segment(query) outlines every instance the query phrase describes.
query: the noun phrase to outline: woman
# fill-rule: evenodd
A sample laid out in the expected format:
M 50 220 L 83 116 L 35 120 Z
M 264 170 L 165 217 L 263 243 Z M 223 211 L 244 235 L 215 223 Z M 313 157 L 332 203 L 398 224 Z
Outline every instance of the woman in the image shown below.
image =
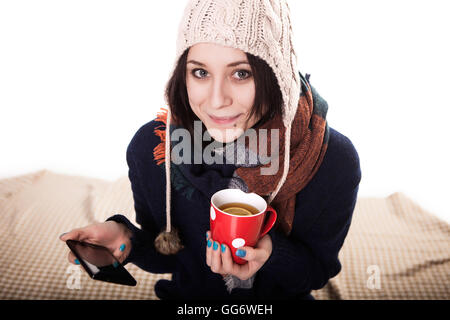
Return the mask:
M 156 119 L 142 126 L 134 136 L 127 150 L 127 160 L 135 205 L 137 227 L 122 215 L 112 216 L 105 222 L 74 230 L 62 236 L 61 240 L 76 239 L 105 245 L 124 264 L 131 262 L 152 273 L 173 273 L 172 280 L 159 280 L 155 286 L 156 295 L 162 299 L 212 298 L 217 299 L 279 298 L 284 299 L 312 299 L 311 291 L 322 287 L 342 269 L 337 257 L 349 228 L 361 177 L 358 155 L 350 140 L 327 125 L 325 118 L 328 106 L 297 68 L 296 54 L 293 46 L 288 4 L 284 1 L 263 0 L 231 1 L 199 0 L 188 2 L 179 29 L 176 62 L 166 89 L 166 98 L 169 109 L 159 113 Z M 252 248 L 243 246 L 238 254 L 249 263 L 242 265 L 234 264 L 228 247 L 212 239 L 209 230 L 209 201 L 214 192 L 227 188 L 237 188 L 263 196 L 278 213 L 277 225 Z M 239 138 L 251 130 L 257 132 L 259 141 L 265 141 L 270 153 L 270 163 L 264 162 L 264 153 Z M 183 128 L 193 140 L 176 139 Z M 262 140 L 261 128 L 277 133 Z M 226 161 L 205 161 L 205 154 L 212 158 Z M 261 174 L 268 167 L 274 169 L 268 174 Z M 75 264 L 74 256 L 69 252 L 69 260 Z

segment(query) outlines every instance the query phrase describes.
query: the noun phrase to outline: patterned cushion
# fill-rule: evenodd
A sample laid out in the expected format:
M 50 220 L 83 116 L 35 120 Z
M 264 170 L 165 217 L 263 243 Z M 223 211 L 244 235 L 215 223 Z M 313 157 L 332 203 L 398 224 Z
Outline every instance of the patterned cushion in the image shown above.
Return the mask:
M 401 193 L 395 193 L 385 198 L 360 198 L 357 202 L 352 223 L 349 232 L 339 255 L 343 270 L 335 277 L 330 280 L 325 287 L 312 293 L 318 299 L 450 299 L 450 225 L 427 212 Z
M 93 212 L 94 206 L 100 210 L 105 207 L 100 203 L 97 207 L 94 196 L 98 196 L 100 201 L 111 189 L 112 183 L 90 178 L 64 175 L 45 170 L 28 176 L 24 176 L 2 180 L 0 184 L 0 242 L 2 249 L 0 256 L 0 272 L 2 276 L 0 282 L 0 299 L 81 299 L 85 300 L 96 299 L 157 299 L 153 289 L 156 281 L 161 278 L 170 279 L 170 274 L 159 275 L 148 273 L 131 264 L 125 266 L 138 282 L 136 288 L 92 280 L 80 267 L 69 263 L 67 257 L 69 250 L 65 244 L 58 239 L 61 234 L 74 228 L 84 226 L 104 219 Z M 121 209 L 123 198 L 113 196 L 111 205 Z M 112 210 L 113 214 L 118 210 Z
M 2 249 L 0 256 L 0 299 L 157 299 L 153 287 L 158 278 L 170 279 L 172 274 L 154 274 L 146 272 L 131 264 L 125 266 L 139 283 L 135 288 L 91 280 L 81 268 L 70 264 L 67 259 L 68 247 L 57 238 L 61 233 L 105 219 L 116 213 L 125 214 L 133 223 L 135 216 L 132 194 L 129 181 L 126 176 L 111 182 L 92 178 L 59 174 L 46 170 L 0 180 L 0 245 Z M 316 299 L 450 299 L 450 227 L 447 223 L 428 213 L 400 192 L 385 198 L 358 198 L 351 227 L 340 254 L 342 269 L 338 275 L 330 280 L 324 288 L 312 292 Z

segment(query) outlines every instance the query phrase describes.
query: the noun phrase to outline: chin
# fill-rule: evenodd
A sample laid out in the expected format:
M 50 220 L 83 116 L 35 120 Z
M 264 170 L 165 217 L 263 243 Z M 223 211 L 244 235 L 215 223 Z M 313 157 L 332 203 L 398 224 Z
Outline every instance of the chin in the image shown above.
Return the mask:
M 208 129 L 208 132 L 214 140 L 215 140 L 222 143 L 226 143 L 231 142 L 235 140 L 241 136 L 244 132 L 241 128 L 236 128 L 232 128 L 221 129 L 213 128 Z

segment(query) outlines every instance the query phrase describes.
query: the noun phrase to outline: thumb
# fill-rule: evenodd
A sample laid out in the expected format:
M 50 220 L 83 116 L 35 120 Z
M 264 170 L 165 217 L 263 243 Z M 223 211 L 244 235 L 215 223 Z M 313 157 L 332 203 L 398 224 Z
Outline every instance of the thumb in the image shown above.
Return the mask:
M 83 230 L 81 229 L 74 229 L 69 232 L 64 233 L 60 235 L 59 239 L 62 241 L 73 240 L 78 240 L 78 241 L 82 240 L 83 236 Z
M 262 260 L 263 256 L 264 253 L 262 249 L 255 248 L 246 246 L 242 246 L 244 247 L 240 247 L 236 252 L 236 255 L 245 260 L 249 261 L 258 260 Z

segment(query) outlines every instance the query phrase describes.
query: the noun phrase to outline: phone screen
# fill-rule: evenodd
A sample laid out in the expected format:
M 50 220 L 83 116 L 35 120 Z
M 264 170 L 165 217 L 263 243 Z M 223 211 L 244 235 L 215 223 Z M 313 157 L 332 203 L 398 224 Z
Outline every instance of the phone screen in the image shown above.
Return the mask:
M 124 285 L 135 286 L 137 282 L 131 275 L 112 254 L 108 249 L 102 246 L 92 244 L 73 240 L 67 240 L 66 243 L 77 258 L 84 269 L 93 279 Z

